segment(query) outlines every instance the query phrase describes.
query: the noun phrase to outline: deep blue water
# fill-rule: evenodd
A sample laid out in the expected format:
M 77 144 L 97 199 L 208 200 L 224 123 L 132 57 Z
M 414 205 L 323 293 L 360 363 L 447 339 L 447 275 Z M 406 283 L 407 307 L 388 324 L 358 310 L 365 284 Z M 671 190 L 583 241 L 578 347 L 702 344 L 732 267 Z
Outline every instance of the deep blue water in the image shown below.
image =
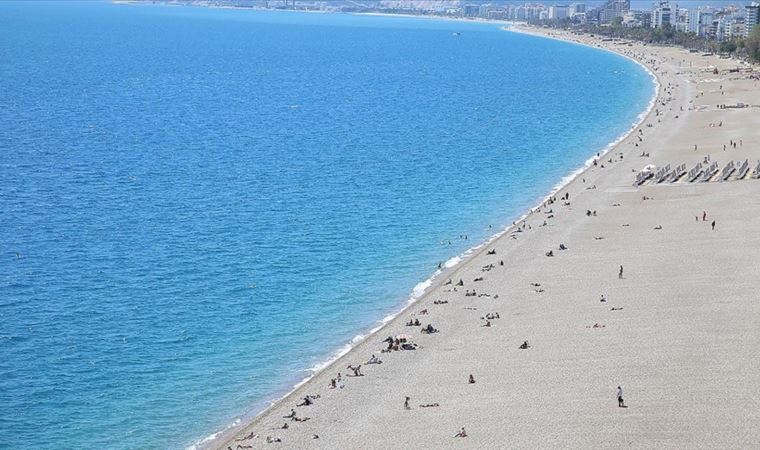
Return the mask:
M 628 128 L 649 101 L 653 84 L 642 68 L 620 57 L 584 47 L 504 32 L 495 26 L 414 19 L 80 3 L 0 2 L 0 447 L 71 448 L 183 448 L 288 389 L 314 365 L 404 303 L 415 285 L 432 274 L 438 262 L 455 256 L 514 220 L 566 175 Z

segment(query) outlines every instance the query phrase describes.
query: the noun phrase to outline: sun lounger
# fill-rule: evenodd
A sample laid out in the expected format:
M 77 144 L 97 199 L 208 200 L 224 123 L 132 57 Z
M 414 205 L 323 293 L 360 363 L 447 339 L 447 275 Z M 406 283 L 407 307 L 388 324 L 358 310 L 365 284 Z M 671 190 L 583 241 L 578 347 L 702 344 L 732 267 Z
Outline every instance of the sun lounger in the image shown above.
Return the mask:
M 730 176 L 736 171 L 736 169 L 734 161 L 729 161 L 723 169 L 720 178 L 721 181 L 727 181 Z
M 697 180 L 703 172 L 702 167 L 702 163 L 700 162 L 694 167 L 689 171 L 687 179 L 689 182 L 693 182 Z
M 750 167 L 749 164 L 748 159 L 745 159 L 745 160 L 742 164 L 738 170 L 738 174 L 736 178 L 737 180 L 741 180 L 745 178 L 748 172 Z

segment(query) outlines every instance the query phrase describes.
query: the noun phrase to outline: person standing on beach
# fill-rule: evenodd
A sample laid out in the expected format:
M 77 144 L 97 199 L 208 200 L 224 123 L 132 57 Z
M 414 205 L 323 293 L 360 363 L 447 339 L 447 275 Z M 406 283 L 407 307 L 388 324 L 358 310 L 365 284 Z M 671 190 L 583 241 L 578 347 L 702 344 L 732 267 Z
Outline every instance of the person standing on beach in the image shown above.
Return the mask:
M 716 223 L 714 219 L 711 224 L 712 230 L 716 229 L 715 228 Z
M 404 408 L 407 410 L 411 409 L 409 405 L 409 403 L 410 397 L 407 396 L 405 397 Z
M 624 403 L 623 395 L 623 391 L 621 386 L 618 386 L 617 389 L 617 394 L 618 406 L 624 408 L 626 407 Z
M 623 279 L 623 272 L 624 270 L 622 265 L 620 265 L 619 272 L 619 279 Z

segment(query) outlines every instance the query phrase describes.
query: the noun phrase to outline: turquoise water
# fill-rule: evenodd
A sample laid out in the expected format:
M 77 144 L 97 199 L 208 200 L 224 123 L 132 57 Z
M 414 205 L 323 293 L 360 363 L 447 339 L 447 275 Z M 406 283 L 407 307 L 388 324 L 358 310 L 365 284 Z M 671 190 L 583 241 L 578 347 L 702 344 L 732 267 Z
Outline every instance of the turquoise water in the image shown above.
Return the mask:
M 621 57 L 579 46 L 505 32 L 496 26 L 418 19 L 219 10 L 199 8 L 78 3 L 0 2 L 0 381 L 0 447 L 71 448 L 183 448 L 286 391 L 313 367 L 405 303 L 415 285 L 431 275 L 437 264 L 464 251 L 514 220 L 587 158 L 625 131 L 648 104 L 653 82 L 639 66 Z

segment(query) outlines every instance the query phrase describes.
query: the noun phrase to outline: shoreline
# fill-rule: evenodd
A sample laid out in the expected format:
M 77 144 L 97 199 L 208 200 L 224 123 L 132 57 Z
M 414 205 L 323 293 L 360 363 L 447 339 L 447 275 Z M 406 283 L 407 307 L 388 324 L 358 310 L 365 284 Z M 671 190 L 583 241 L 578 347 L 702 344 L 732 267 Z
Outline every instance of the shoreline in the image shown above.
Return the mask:
M 448 274 L 453 275 L 461 267 L 468 264 L 491 244 L 503 238 L 539 211 L 548 200 L 567 187 L 592 168 L 594 160 L 600 160 L 617 148 L 641 126 L 651 115 L 661 91 L 661 85 L 658 75 L 642 62 L 632 57 L 614 50 L 574 41 L 540 34 L 516 22 L 486 20 L 375 13 L 349 13 L 349 15 L 417 18 L 446 21 L 500 25 L 501 31 L 517 33 L 584 46 L 592 49 L 606 51 L 634 62 L 648 74 L 652 82 L 653 91 L 645 109 L 640 113 L 626 131 L 588 158 L 584 163 L 561 178 L 546 195 L 501 231 L 495 233 L 476 245 L 446 260 L 442 270 L 438 269 L 426 279 L 416 284 L 411 294 L 398 310 L 393 311 L 377 321 L 378 325 L 358 334 L 347 343 L 337 349 L 325 361 L 304 370 L 312 374 L 295 384 L 281 396 L 276 396 L 275 400 L 263 400 L 269 405 L 257 412 L 249 412 L 236 419 L 224 429 L 215 432 L 193 444 L 188 449 L 224 448 L 237 433 L 256 424 L 260 418 L 287 400 L 294 397 L 313 379 L 359 349 L 363 343 L 400 319 L 401 315 L 433 293 L 434 289 L 442 287 L 441 275 Z M 244 8 L 225 7 L 229 9 L 248 9 Z M 319 13 L 321 11 L 303 11 Z
M 387 333 L 375 333 L 244 426 L 217 448 L 232 449 L 279 441 L 290 448 L 407 447 L 439 448 L 453 445 L 454 433 L 467 427 L 467 446 L 498 447 L 508 440 L 514 448 L 608 448 L 624 442 L 637 447 L 748 447 L 760 437 L 758 431 L 746 431 L 734 418 L 760 419 L 757 409 L 740 399 L 754 398 L 760 371 L 752 352 L 760 343 L 760 306 L 753 295 L 760 270 L 753 252 L 760 240 L 752 225 L 760 206 L 757 190 L 760 167 L 732 178 L 731 164 L 760 157 L 760 116 L 747 109 L 720 107 L 727 104 L 756 105 L 760 99 L 757 73 L 735 73 L 736 62 L 674 48 L 615 42 L 553 30 L 534 30 L 540 35 L 609 50 L 650 66 L 660 83 L 653 107 L 644 118 L 645 125 L 623 137 L 594 164 L 563 184 L 552 199 L 528 212 L 518 227 L 513 226 L 474 248 L 464 261 L 430 286 L 423 296 L 382 327 Z M 696 184 L 677 178 L 671 182 L 633 186 L 634 177 L 644 166 L 667 167 L 713 160 L 731 158 L 720 178 L 712 173 Z M 410 339 L 419 351 L 383 351 L 385 334 Z M 412 337 L 406 321 L 417 317 L 441 331 Z M 330 369 L 366 363 L 362 375 L 331 378 Z M 615 386 L 625 386 L 627 409 L 615 407 Z M 381 355 L 382 366 L 362 362 L 370 355 Z M 282 423 L 289 409 L 303 420 Z M 314 399 L 311 404 L 295 405 L 303 395 Z M 532 343 L 528 351 L 516 347 L 526 338 Z

